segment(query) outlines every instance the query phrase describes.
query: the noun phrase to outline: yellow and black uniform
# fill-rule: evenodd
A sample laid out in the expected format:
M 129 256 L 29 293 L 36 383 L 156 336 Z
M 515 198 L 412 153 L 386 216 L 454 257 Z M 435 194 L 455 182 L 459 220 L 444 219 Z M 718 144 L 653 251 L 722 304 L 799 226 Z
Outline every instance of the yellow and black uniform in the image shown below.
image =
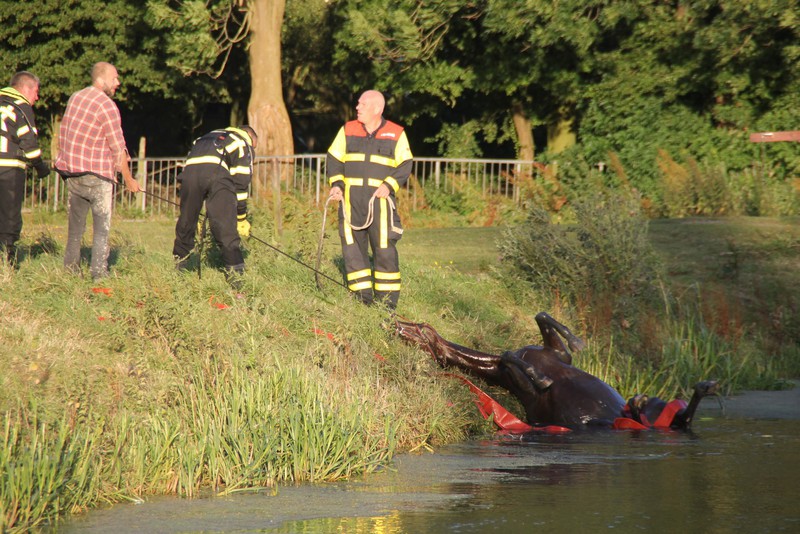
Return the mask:
M 180 269 L 186 268 L 188 257 L 194 247 L 198 220 L 204 201 L 212 235 L 220 249 L 226 270 L 230 274 L 241 274 L 244 270 L 244 261 L 240 246 L 240 232 L 245 236 L 249 235 L 249 224 L 246 220 L 248 192 L 252 177 L 254 155 L 253 150 L 253 141 L 246 130 L 233 127 L 212 131 L 196 140 L 187 158 L 184 169 L 178 177 L 181 187 L 180 215 L 177 222 L 173 253 Z
M 392 309 L 396 308 L 401 287 L 401 278 L 396 243 L 403 236 L 399 214 L 389 206 L 395 201 L 397 191 L 407 182 L 412 166 L 412 155 L 406 135 L 402 127 L 383 118 L 379 127 L 369 134 L 362 123 L 354 120 L 347 123 L 340 129 L 327 153 L 326 166 L 329 185 L 343 189 L 343 201 L 339 209 L 339 228 L 348 288 L 369 305 L 374 299 L 384 302 Z M 376 188 L 385 183 L 390 188 L 390 197 L 382 199 L 373 198 Z M 372 266 L 368 255 L 368 244 L 374 256 Z
M 29 163 L 35 168 L 40 179 L 50 173 L 49 167 L 42 159 L 42 155 L 38 145 L 38 137 L 32 105 L 19 91 L 11 87 L 5 87 L 0 92 L 0 251 L 5 250 L 8 261 L 13 262 L 16 256 L 15 245 L 21 235 L 22 223 L 21 209 L 24 197 L 24 187 L 26 176 L 26 167 Z

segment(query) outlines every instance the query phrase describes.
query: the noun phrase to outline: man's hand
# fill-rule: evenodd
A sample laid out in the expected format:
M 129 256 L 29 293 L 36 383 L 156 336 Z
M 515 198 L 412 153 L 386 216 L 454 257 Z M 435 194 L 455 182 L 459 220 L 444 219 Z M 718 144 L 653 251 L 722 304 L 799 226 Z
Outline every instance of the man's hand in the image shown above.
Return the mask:
M 376 198 L 385 198 L 389 197 L 391 193 L 391 189 L 390 188 L 386 183 L 382 183 L 378 188 L 375 194 Z
M 137 181 L 131 177 L 126 177 L 123 172 L 126 188 L 131 191 L 129 192 L 136 193 L 142 191 L 141 187 Z
M 142 191 L 142 190 L 139 184 L 132 175 L 129 165 L 129 159 L 125 153 L 123 153 L 120 158 L 118 168 L 124 179 L 125 186 L 130 192 L 135 193 Z
M 343 198 L 343 192 L 341 188 L 335 186 L 330 189 L 329 198 L 330 198 L 335 201 L 341 201 Z

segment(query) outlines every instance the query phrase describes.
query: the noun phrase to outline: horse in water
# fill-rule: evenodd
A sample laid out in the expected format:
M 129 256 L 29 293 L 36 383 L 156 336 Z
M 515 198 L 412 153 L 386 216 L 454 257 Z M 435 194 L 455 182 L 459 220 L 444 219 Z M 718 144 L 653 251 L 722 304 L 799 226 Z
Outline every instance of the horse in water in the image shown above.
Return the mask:
M 626 402 L 616 390 L 600 379 L 572 365 L 572 357 L 562 339 L 573 352 L 584 348 L 584 343 L 565 326 L 543 311 L 535 317 L 543 339 L 543 346 L 528 346 L 496 356 L 458 345 L 444 339 L 427 323 L 414 323 L 396 319 L 395 327 L 398 335 L 405 340 L 415 344 L 430 354 L 442 367 L 456 367 L 491 384 L 508 390 L 519 400 L 525 409 L 527 422 L 531 425 L 558 425 L 573 429 L 592 427 L 637 428 L 659 427 L 664 428 L 688 429 L 701 399 L 717 392 L 717 381 L 703 381 L 695 385 L 692 399 L 687 403 L 681 400 L 669 402 L 639 394 Z

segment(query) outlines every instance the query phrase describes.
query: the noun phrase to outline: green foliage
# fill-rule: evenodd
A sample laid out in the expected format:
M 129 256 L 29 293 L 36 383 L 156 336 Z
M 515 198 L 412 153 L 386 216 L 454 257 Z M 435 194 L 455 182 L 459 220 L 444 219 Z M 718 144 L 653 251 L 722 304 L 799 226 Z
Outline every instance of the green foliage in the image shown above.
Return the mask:
M 507 230 L 499 246 L 504 263 L 538 290 L 558 295 L 574 305 L 591 305 L 607 301 L 616 312 L 629 311 L 634 301 L 651 297 L 659 275 L 658 262 L 647 239 L 647 224 L 640 214 L 636 200 L 612 195 L 578 203 L 573 206 L 576 220 L 574 225 L 553 224 L 549 213 L 537 207 L 531 207 L 527 223 Z
M 25 256 L 16 272 L 0 266 L 0 329 L 2 333 L 0 389 L 0 492 L 5 530 L 23 530 L 67 512 L 151 494 L 199 495 L 211 489 L 220 495 L 306 480 L 332 480 L 371 471 L 387 464 L 398 450 L 427 450 L 493 429 L 476 414 L 470 393 L 460 383 L 442 375 L 429 356 L 385 333 L 385 309 L 363 307 L 328 281 L 319 292 L 308 269 L 257 243 L 249 242 L 242 299 L 230 290 L 213 259 L 204 265 L 203 276 L 175 273 L 170 252 L 174 220 L 114 221 L 112 236 L 113 276 L 99 285 L 64 272 L 57 251 L 66 231 L 62 213 L 25 228 L 35 237 L 20 244 Z M 612 320 L 629 325 L 602 329 L 593 308 L 570 305 L 564 297 L 573 287 L 532 289 L 531 283 L 505 274 L 510 268 L 492 269 L 497 256 L 485 227 L 472 239 L 466 229 L 434 232 L 445 246 L 409 247 L 403 253 L 404 287 L 400 310 L 405 317 L 430 323 L 452 342 L 494 353 L 538 342 L 534 313 L 547 309 L 590 342 L 587 350 L 576 355 L 576 365 L 608 381 L 626 396 L 638 392 L 670 398 L 701 378 L 719 378 L 730 391 L 745 387 L 777 387 L 779 377 L 798 372 L 798 354 L 785 351 L 797 329 L 790 287 L 764 284 L 760 292 L 779 292 L 770 320 L 784 323 L 782 329 L 758 332 L 723 318 L 724 306 L 704 299 L 679 306 L 668 294 L 658 302 L 659 310 L 642 305 L 647 274 L 629 258 L 637 255 L 649 266 L 648 251 L 639 243 L 645 226 L 626 200 L 602 200 L 574 211 L 580 225 L 568 229 L 536 222 L 543 248 L 535 248 L 536 232 L 517 235 L 535 253 L 570 253 L 588 266 L 593 255 L 601 275 L 577 271 L 576 284 L 624 293 L 628 306 Z M 280 247 L 302 260 L 313 254 L 311 220 L 299 209 Z M 796 240 L 775 240 L 768 249 L 774 278 L 784 278 L 776 265 L 793 267 Z M 470 243 L 468 254 L 483 254 L 488 267 L 461 273 L 462 242 Z M 326 241 L 323 269 L 335 277 L 339 246 L 335 239 Z M 736 267 L 742 278 L 754 254 L 739 246 Z M 32 490 L 41 481 L 54 491 L 44 494 Z M 567 248 L 547 247 L 559 240 L 571 242 Z M 254 212 L 254 223 L 273 218 Z M 507 403 L 507 394 L 490 391 Z

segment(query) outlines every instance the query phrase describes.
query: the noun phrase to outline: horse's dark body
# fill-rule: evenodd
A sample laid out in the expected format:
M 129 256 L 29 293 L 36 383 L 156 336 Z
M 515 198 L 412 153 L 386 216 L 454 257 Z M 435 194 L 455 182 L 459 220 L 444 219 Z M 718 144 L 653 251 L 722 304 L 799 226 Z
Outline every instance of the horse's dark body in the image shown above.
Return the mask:
M 660 399 L 637 396 L 627 403 L 617 391 L 600 379 L 572 365 L 572 357 L 562 341 L 562 336 L 572 350 L 580 350 L 584 343 L 546 313 L 542 312 L 535 317 L 543 338 L 543 346 L 529 346 L 497 356 L 461 346 L 443 339 L 433 328 L 426 324 L 397 321 L 397 333 L 403 338 L 416 344 L 431 354 L 440 365 L 457 367 L 470 374 L 509 391 L 517 397 L 525 409 L 527 422 L 532 425 L 557 425 L 573 428 L 592 426 L 610 427 L 618 417 L 630 417 L 639 422 L 654 422 L 666 403 Z M 716 392 L 717 382 L 701 382 L 695 386 L 695 392 L 688 405 L 677 413 L 669 426 L 677 428 L 688 428 L 701 397 Z

